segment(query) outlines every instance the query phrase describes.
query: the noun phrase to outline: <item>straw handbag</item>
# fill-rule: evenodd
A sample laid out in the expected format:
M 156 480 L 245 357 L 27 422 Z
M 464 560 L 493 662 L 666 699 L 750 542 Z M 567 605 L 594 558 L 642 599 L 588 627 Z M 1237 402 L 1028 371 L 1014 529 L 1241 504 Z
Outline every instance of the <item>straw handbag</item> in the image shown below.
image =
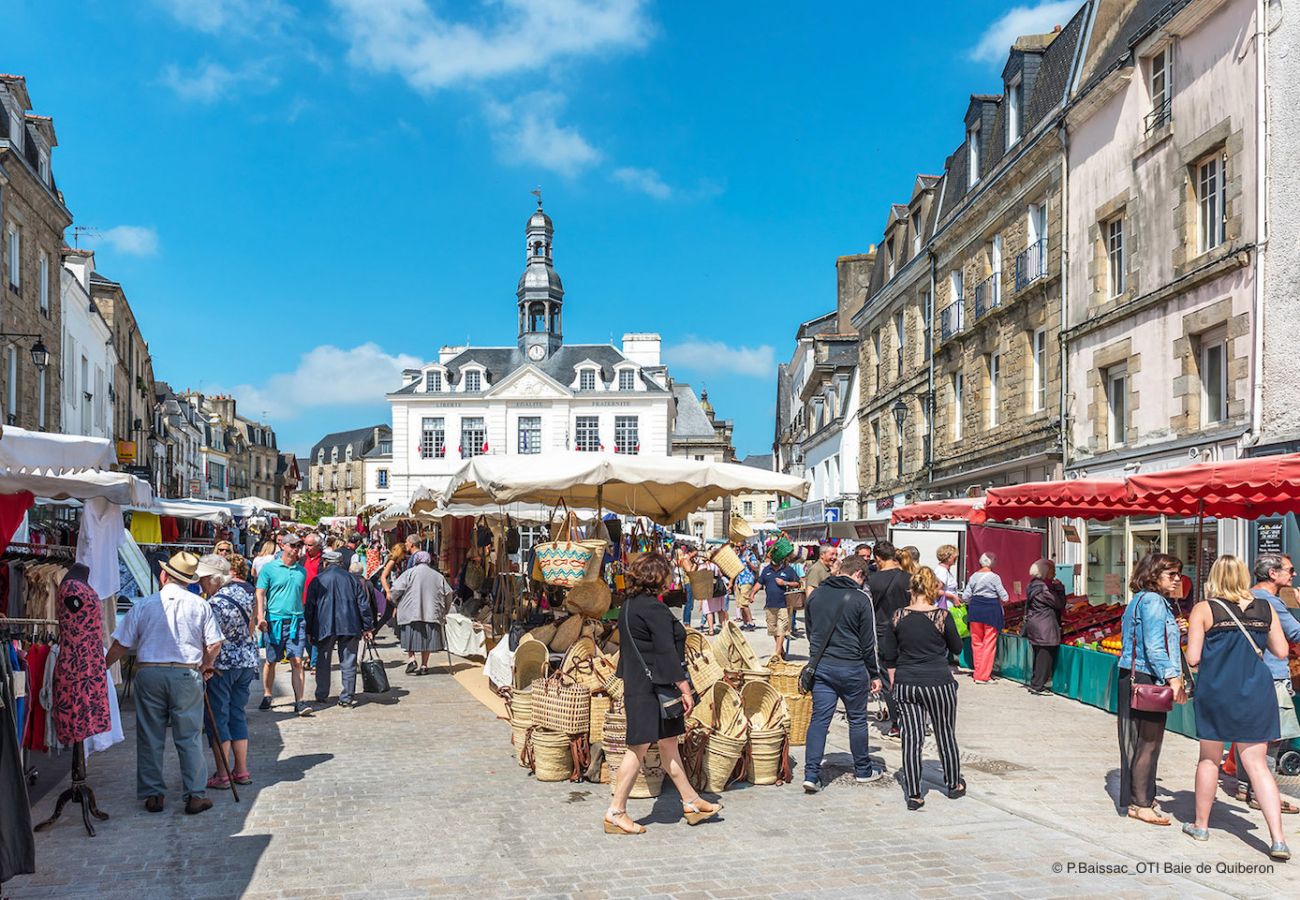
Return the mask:
M 803 746 L 806 742 L 806 735 L 810 723 L 812 710 L 812 695 L 808 694 L 784 695 L 791 714 L 790 733 L 790 743 L 795 746 Z
M 532 689 L 532 723 L 535 727 L 568 735 L 587 734 L 590 726 L 591 693 L 586 688 L 567 682 L 560 674 L 534 683 Z
M 516 650 L 513 666 L 513 686 L 515 690 L 526 689 L 535 681 L 548 675 L 548 649 L 545 644 L 526 635 Z
M 715 659 L 727 670 L 758 670 L 760 666 L 757 657 L 747 639 L 733 620 L 728 620 L 723 626 L 719 635 L 713 642 Z
M 570 648 L 584 633 L 584 625 L 589 621 L 578 615 L 570 615 L 560 623 L 554 636 L 551 640 L 549 646 L 552 651 L 559 653 L 566 653 Z
M 791 780 L 792 774 L 789 763 L 789 737 L 785 728 L 750 730 L 747 757 L 747 780 L 754 785 L 766 785 L 786 783 Z
M 721 666 L 715 661 L 712 649 L 702 634 L 694 629 L 689 629 L 685 640 L 685 665 L 696 692 L 704 692 L 723 679 L 724 672 Z
M 728 533 L 730 540 L 737 543 L 741 543 L 754 535 L 754 528 L 740 515 L 733 513 L 729 524 Z
M 616 665 L 598 651 L 593 637 L 585 636 L 580 638 L 568 649 L 559 669 L 560 673 L 571 682 L 586 688 L 592 692 L 601 691 L 616 671 Z
M 528 733 L 524 753 L 528 765 L 537 780 L 547 782 L 578 781 L 586 769 L 589 752 L 585 734 L 573 738 L 569 735 L 534 727 Z
M 569 589 L 564 600 L 564 609 L 589 619 L 599 620 L 608 612 L 612 602 L 612 593 L 603 579 L 584 579 Z
M 733 579 L 744 571 L 745 567 L 737 554 L 730 544 L 723 544 L 710 555 L 710 559 L 723 573 L 727 580 Z
M 806 664 L 772 657 L 763 665 L 771 671 L 770 685 L 783 695 L 799 694 L 798 682 L 800 673 Z
M 553 586 L 571 588 L 587 577 L 590 569 L 594 566 L 598 567 L 607 542 L 599 540 L 580 540 L 573 538 L 578 528 L 576 515 L 568 511 L 566 506 L 566 514 L 553 540 L 536 545 L 536 558 L 544 582 Z
M 786 729 L 790 721 L 790 712 L 784 698 L 769 685 L 761 682 L 752 682 L 744 687 L 740 695 L 743 710 L 751 730 L 768 730 L 776 728 Z

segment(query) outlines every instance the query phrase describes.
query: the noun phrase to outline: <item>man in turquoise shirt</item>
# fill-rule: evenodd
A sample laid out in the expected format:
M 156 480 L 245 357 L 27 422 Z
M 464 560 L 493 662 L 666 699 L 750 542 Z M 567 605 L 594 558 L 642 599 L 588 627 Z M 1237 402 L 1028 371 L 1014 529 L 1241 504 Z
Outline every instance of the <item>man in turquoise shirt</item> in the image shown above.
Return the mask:
M 303 666 L 308 650 L 304 618 L 303 599 L 306 581 L 306 571 L 299 561 L 301 538 L 291 533 L 285 538 L 281 558 L 270 560 L 261 567 L 256 584 L 256 628 L 262 631 L 266 652 L 263 674 L 264 695 L 259 709 L 270 710 L 277 662 L 287 658 L 291 667 L 292 684 L 295 698 L 294 710 L 297 715 L 312 715 L 312 710 L 303 700 L 305 684 Z

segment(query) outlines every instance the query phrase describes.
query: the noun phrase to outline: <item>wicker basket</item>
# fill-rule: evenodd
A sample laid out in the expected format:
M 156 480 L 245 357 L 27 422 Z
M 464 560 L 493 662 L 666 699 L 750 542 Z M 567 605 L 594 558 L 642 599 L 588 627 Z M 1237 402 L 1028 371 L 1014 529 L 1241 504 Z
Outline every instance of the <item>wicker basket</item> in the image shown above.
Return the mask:
M 711 554 L 710 559 L 723 573 L 726 578 L 730 581 L 743 572 L 745 567 L 737 554 L 730 544 L 724 544 Z
M 580 638 L 571 645 L 558 670 L 571 681 L 593 692 L 603 690 L 606 683 L 615 671 L 615 665 L 597 649 L 594 639 L 588 635 Z
M 711 731 L 720 733 L 733 738 L 742 738 L 748 726 L 744 714 L 743 707 L 738 692 L 725 682 L 718 682 L 709 690 L 701 693 L 697 704 L 688 717 L 690 721 Z
M 780 693 L 786 696 L 799 693 L 798 678 L 806 663 L 802 662 L 793 662 L 772 657 L 764 665 L 772 672 L 769 684 Z
M 530 689 L 525 688 L 513 691 L 507 703 L 512 734 L 512 744 L 516 761 L 522 766 L 527 766 L 524 755 L 524 750 L 528 732 L 532 726 L 532 698 Z
M 532 724 L 538 728 L 564 734 L 586 734 L 590 726 L 591 695 L 589 690 L 580 686 L 566 683 L 557 676 L 535 682 L 532 689 Z
M 731 781 L 739 762 L 744 755 L 746 747 L 746 737 L 735 738 L 714 732 L 708 735 L 701 772 L 703 782 L 697 787 L 705 792 L 718 793 L 723 791 Z
M 806 736 L 812 713 L 812 694 L 801 694 L 789 695 L 784 695 L 786 702 L 790 709 L 790 743 L 795 746 L 803 746 L 806 741 Z
M 728 620 L 723 626 L 721 632 L 713 641 L 714 658 L 724 669 L 737 670 L 756 670 L 760 668 L 759 661 L 744 634 L 733 620 Z
M 741 699 L 744 713 L 752 731 L 756 730 L 765 731 L 775 729 L 785 730 L 790 720 L 790 712 L 785 700 L 780 693 L 767 684 L 755 681 L 745 686 L 741 692 Z
M 756 785 L 767 785 L 780 783 L 787 745 L 787 731 L 782 727 L 772 729 L 750 730 L 750 761 L 748 777 L 749 782 Z
M 604 737 L 604 729 L 606 717 L 611 707 L 612 701 L 608 694 L 592 694 L 591 700 L 590 715 L 589 739 L 592 744 L 603 743 Z
M 646 799 L 658 797 L 661 793 L 665 777 L 657 747 L 653 745 L 648 748 L 640 770 L 629 795 L 632 799 Z M 609 765 L 609 782 L 612 796 L 616 787 L 619 765 Z M 621 763 L 622 754 L 616 762 Z
M 537 678 L 545 678 L 548 674 L 548 649 L 546 644 L 526 636 L 519 644 L 514 657 L 513 670 L 513 686 L 515 690 L 528 688 Z
M 752 526 L 741 516 L 733 513 L 729 524 L 728 535 L 733 542 L 740 543 L 753 536 L 754 530 Z
M 626 748 L 626 714 L 621 704 L 614 703 L 607 712 L 604 719 L 602 733 L 602 744 L 607 762 L 620 760 Z
M 543 782 L 571 781 L 575 776 L 575 767 L 572 750 L 572 743 L 569 735 L 540 728 L 533 728 L 528 738 L 530 766 L 536 779 Z
M 724 669 L 715 661 L 713 651 L 705 637 L 697 631 L 692 630 L 687 633 L 685 645 L 685 660 L 687 672 L 696 691 L 701 693 L 708 690 L 724 677 Z

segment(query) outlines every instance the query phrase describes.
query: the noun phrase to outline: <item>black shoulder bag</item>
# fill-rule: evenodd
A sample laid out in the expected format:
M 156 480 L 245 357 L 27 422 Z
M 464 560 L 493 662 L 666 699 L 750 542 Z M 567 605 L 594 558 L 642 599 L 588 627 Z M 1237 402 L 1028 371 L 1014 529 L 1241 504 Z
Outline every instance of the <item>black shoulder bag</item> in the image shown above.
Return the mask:
M 847 598 L 840 603 L 822 647 L 817 652 L 815 659 L 811 660 L 800 672 L 798 682 L 799 689 L 803 694 L 811 693 L 816 673 L 817 667 L 836 628 L 848 603 Z
M 626 642 L 630 644 L 637 658 L 637 662 L 644 672 L 647 679 L 651 684 L 659 707 L 661 720 L 669 720 L 679 718 L 684 715 L 683 697 L 675 685 L 661 685 L 656 683 L 652 673 L 645 661 L 637 643 L 629 627 Z

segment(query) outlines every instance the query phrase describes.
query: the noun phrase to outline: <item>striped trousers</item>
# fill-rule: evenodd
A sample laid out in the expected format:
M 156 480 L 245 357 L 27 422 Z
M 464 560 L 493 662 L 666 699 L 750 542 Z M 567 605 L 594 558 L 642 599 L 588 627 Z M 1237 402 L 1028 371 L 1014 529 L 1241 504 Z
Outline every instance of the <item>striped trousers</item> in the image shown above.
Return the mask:
M 904 785 L 907 797 L 921 797 L 922 755 L 927 714 L 931 724 L 948 788 L 955 788 L 960 780 L 959 752 L 955 735 L 955 723 L 957 704 L 957 686 L 954 681 L 942 686 L 923 686 L 907 684 L 894 684 L 894 692 L 901 722 Z

